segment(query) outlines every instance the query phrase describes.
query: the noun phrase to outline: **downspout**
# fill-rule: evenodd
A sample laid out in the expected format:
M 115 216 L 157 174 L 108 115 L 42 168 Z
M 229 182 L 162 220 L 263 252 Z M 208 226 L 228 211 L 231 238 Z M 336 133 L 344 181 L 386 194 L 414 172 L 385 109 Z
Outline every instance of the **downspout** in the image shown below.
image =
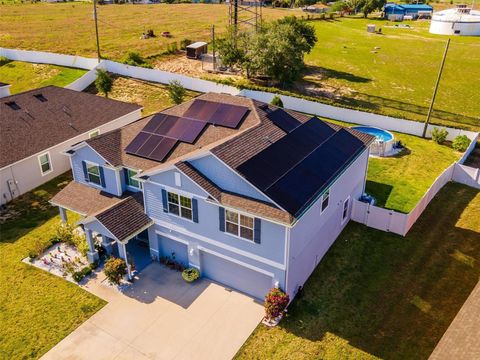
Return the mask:
M 284 280 L 285 286 L 285 293 L 289 294 L 288 293 L 289 291 L 288 282 L 289 267 L 290 257 L 289 255 L 290 251 L 290 232 L 291 228 L 289 227 L 285 227 L 285 282 Z M 292 301 L 293 297 L 289 300 Z

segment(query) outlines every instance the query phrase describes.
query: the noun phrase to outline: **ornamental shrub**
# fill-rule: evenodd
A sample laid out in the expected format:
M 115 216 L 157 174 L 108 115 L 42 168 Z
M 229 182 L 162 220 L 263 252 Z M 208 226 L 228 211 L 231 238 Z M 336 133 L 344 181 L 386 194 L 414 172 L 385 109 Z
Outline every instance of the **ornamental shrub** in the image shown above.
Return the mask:
M 434 128 L 432 132 L 432 138 L 436 143 L 440 144 L 444 143 L 448 134 L 448 132 L 446 129 L 442 128 L 443 129 L 438 128 Z
M 458 135 L 454 140 L 452 144 L 453 149 L 454 149 L 460 152 L 465 152 L 470 144 L 471 140 L 465 135 Z
M 119 285 L 122 278 L 127 272 L 127 265 L 123 259 L 114 257 L 110 257 L 105 263 L 104 268 L 104 272 L 110 283 Z
M 108 72 L 102 69 L 97 69 L 96 73 L 97 77 L 95 81 L 95 85 L 98 91 L 102 93 L 108 98 L 108 94 L 111 92 L 113 85 L 113 81 L 112 77 L 108 74 Z
M 200 277 L 200 273 L 198 269 L 193 267 L 183 270 L 182 274 L 182 278 L 186 281 L 191 283 L 198 279 Z
M 172 102 L 177 105 L 182 103 L 184 99 L 186 92 L 185 88 L 182 85 L 178 80 L 173 80 L 169 82 L 168 89 L 169 96 Z
M 279 96 L 274 96 L 271 102 L 272 105 L 282 108 L 284 107 L 283 102 Z
M 265 310 L 266 318 L 270 320 L 276 318 L 282 314 L 286 308 L 289 302 L 289 296 L 279 288 L 272 288 L 266 296 L 265 298 L 264 305 Z

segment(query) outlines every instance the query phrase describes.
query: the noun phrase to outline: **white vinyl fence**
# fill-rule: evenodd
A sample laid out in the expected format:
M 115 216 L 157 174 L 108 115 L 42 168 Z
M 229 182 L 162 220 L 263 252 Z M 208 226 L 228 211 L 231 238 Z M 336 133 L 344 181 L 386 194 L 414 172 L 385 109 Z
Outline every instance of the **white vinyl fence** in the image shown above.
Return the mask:
M 100 65 L 97 60 L 83 57 L 43 52 L 0 48 L 0 55 L 15 60 L 37 63 L 44 63 L 93 70 L 67 87 L 77 90 L 82 90 L 90 84 L 84 85 L 89 81 L 95 79 L 95 67 L 100 67 L 117 74 L 134 78 L 166 84 L 173 80 L 179 80 L 186 89 L 201 92 L 211 92 L 224 93 L 243 96 L 265 102 L 270 102 L 276 94 L 267 92 L 248 90 L 240 90 L 232 86 L 223 85 L 210 81 L 164 71 L 132 66 L 108 60 L 102 60 Z M 420 136 L 423 131 L 423 123 L 334 106 L 280 94 L 285 108 L 312 114 L 341 121 L 370 126 L 380 127 L 389 130 Z M 449 133 L 447 139 L 452 140 L 459 135 L 465 135 L 473 140 L 477 133 L 443 126 Z M 426 136 L 430 136 L 432 129 L 439 126 L 429 125 Z
M 51 53 L 0 48 L 0 55 L 14 60 L 36 63 L 44 63 L 85 69 L 90 71 L 66 87 L 80 92 L 93 82 L 96 77 L 96 68 L 102 68 L 113 73 L 134 78 L 166 84 L 173 80 L 178 80 L 185 88 L 199 92 L 213 92 L 244 96 L 253 99 L 269 103 L 276 94 L 267 92 L 248 90 L 240 90 L 234 87 L 164 71 L 132 66 L 104 59 L 100 63 L 95 59 Z M 453 128 L 429 125 L 427 132 L 427 137 L 431 135 L 433 128 L 438 127 L 444 128 L 449 132 L 447 140 L 452 140 L 459 135 L 466 135 L 472 142 L 467 150 L 460 160 L 445 170 L 435 181 L 413 210 L 407 214 L 399 213 L 391 210 L 369 205 L 354 199 L 352 213 L 352 219 L 371 227 L 405 236 L 432 199 L 445 184 L 452 180 L 471 186 L 479 188 L 479 170 L 462 165 L 475 146 L 478 137 L 478 133 Z M 345 122 L 378 127 L 389 130 L 420 136 L 423 132 L 423 123 L 329 105 L 290 96 L 280 95 L 285 108 Z

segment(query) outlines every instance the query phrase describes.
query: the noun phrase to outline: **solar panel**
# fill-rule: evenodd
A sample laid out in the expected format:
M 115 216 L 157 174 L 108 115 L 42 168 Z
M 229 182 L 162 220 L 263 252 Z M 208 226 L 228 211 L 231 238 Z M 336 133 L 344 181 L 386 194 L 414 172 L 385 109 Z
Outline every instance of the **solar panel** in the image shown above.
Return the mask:
M 164 137 L 162 140 L 148 156 L 148 158 L 154 160 L 159 161 L 163 161 L 165 157 L 169 154 L 175 145 L 176 145 L 177 141 L 178 140 Z
M 289 133 L 302 124 L 302 123 L 282 109 L 277 109 L 272 112 L 268 113 L 267 116 L 274 124 L 286 132 Z
M 125 151 L 128 153 L 135 154 L 140 147 L 147 141 L 150 136 L 150 134 L 144 132 L 140 132 L 130 143 L 126 148 Z
M 125 149 L 127 153 L 151 159 L 158 161 L 162 161 L 171 151 L 178 141 L 193 144 L 201 133 L 209 123 L 227 127 L 236 128 L 248 111 L 247 107 L 225 104 L 198 99 L 194 101 L 182 117 L 164 114 L 158 114 L 154 115 L 141 131 Z
M 262 190 L 266 190 L 270 186 L 293 167 L 301 161 L 316 148 L 322 144 L 325 140 L 335 133 L 334 129 L 316 118 L 312 118 L 261 152 L 236 168 L 236 169 L 257 187 Z
M 228 104 L 220 104 L 214 113 L 208 121 L 210 123 L 231 128 L 236 128 L 248 112 L 248 108 L 241 106 L 234 105 Z
M 186 111 L 183 116 L 197 120 L 208 122 L 217 109 L 219 107 L 220 103 L 213 102 L 199 99 L 193 101 L 193 103 Z
M 295 215 L 299 211 L 329 185 L 334 179 L 351 161 L 363 148 L 363 143 L 359 140 L 355 138 L 345 130 L 341 129 L 324 143 L 320 146 L 270 187 L 265 192 L 273 198 L 284 208 Z M 295 192 L 290 190 L 295 188 Z

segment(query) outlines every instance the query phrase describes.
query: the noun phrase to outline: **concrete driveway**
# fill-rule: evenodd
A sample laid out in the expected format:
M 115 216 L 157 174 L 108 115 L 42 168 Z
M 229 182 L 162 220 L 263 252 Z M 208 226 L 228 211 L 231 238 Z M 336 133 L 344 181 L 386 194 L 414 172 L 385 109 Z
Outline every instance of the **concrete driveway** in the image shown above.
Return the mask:
M 109 303 L 48 352 L 42 359 L 140 359 L 231 359 L 259 322 L 263 315 L 263 307 L 248 296 L 226 289 L 222 286 L 204 279 L 191 284 L 185 283 L 179 273 L 155 263 L 150 265 L 138 275 L 139 279 L 123 294 L 102 284 L 103 279 L 97 278 L 84 287 Z

